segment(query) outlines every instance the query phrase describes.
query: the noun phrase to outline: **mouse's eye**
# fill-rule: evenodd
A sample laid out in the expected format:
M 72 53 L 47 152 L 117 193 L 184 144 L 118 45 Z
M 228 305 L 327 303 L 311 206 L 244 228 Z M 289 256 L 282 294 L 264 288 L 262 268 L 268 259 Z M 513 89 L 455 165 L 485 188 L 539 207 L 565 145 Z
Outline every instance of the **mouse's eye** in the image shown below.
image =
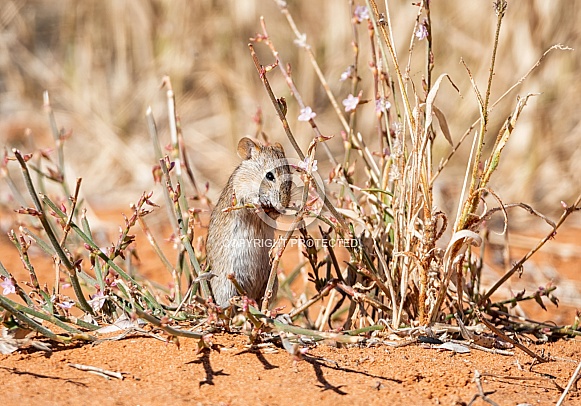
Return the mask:
M 272 181 L 276 180 L 275 179 L 275 178 L 274 174 L 270 171 L 268 172 L 267 172 L 265 176 L 267 180 Z

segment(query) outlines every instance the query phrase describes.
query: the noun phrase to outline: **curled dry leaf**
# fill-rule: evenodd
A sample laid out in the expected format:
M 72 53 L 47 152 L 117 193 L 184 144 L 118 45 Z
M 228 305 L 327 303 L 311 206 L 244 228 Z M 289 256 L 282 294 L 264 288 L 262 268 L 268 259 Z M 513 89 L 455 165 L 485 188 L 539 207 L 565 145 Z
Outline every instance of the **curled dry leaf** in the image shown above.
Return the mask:
M 449 128 L 447 136 L 442 123 L 445 123 L 445 127 L 447 128 L 447 123 L 443 115 L 439 109 L 435 108 L 434 103 L 436 97 L 443 79 L 447 77 L 452 86 L 459 92 L 458 88 L 451 79 L 447 73 L 442 73 L 435 82 L 433 86 L 430 90 L 426 99 L 425 106 L 426 104 L 425 113 L 426 117 L 425 124 L 424 137 L 428 129 L 431 125 L 433 120 L 433 115 L 435 114 L 439 121 L 440 127 L 448 141 L 452 144 L 451 137 L 449 133 Z
M 454 146 L 449 127 L 446 119 L 445 116 L 441 110 L 434 105 L 433 107 L 433 111 L 436 116 L 440 128 L 444 136 L 448 142 L 451 146 Z
M 463 345 L 451 342 L 446 342 L 442 344 L 434 347 L 435 349 L 452 351 L 456 353 L 469 353 L 470 349 L 467 347 Z

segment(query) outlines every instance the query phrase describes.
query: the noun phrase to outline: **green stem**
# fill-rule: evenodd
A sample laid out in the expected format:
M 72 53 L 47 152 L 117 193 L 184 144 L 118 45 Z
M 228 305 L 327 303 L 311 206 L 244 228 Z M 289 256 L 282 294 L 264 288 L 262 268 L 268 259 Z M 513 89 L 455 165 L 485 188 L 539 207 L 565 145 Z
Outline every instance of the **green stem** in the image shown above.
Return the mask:
M 20 164 L 26 185 L 38 214 L 39 219 L 59 259 L 68 271 L 72 286 L 79 302 L 81 309 L 94 316 L 93 310 L 85 298 L 77 276 L 75 268 L 59 243 L 46 216 L 42 205 L 37 194 L 34 186 L 26 163 L 21 153 L 16 149 L 12 150 Z
M 173 202 L 173 206 L 178 225 L 178 229 L 182 243 L 186 250 L 190 261 L 190 265 L 194 268 L 194 277 L 197 278 L 202 272 L 201 268 L 196 256 L 187 232 L 187 226 L 184 222 L 181 207 L 179 202 L 179 198 L 174 198 L 170 197 Z M 167 194 L 171 190 L 174 194 L 177 193 L 173 188 L 169 173 L 169 169 L 164 159 L 160 159 L 160 164 L 165 180 Z M 210 293 L 207 281 L 203 280 L 201 282 L 202 291 L 205 297 L 210 297 Z

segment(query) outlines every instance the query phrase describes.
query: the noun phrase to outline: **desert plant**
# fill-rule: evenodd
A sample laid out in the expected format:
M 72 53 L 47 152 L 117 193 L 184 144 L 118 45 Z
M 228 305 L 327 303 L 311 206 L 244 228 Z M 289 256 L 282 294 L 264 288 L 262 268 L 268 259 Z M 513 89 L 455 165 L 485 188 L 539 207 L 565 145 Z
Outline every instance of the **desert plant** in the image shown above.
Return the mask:
M 353 61 L 341 77 L 352 82 L 351 92 L 343 101 L 343 112 L 318 64 L 316 54 L 295 22 L 286 3 L 280 0 L 276 2 L 296 36 L 295 42 L 308 56 L 340 124 L 345 148 L 342 159 L 335 158 L 325 143 L 331 137 L 318 127 L 315 112 L 301 96 L 283 54 L 277 50 L 262 19 L 262 31 L 253 38 L 249 46 L 259 75 L 285 131 L 299 158 L 312 168 L 312 157 L 306 158 L 295 140 L 286 114 L 288 102 L 273 93 L 268 77 L 277 72 L 282 73 L 301 112 L 298 121 L 309 121 L 314 133 L 309 151 L 323 147 L 333 166 L 329 178 L 331 182 L 325 195 L 316 190 L 327 209 L 322 214 L 332 225 L 333 239 L 356 239 L 358 244 L 349 248 L 350 262 L 343 270 L 338 268 L 332 250 L 327 250 L 325 258 L 320 261 L 308 249 L 304 252 L 311 265 L 318 290 L 317 299 L 327 295 L 330 285 L 344 297 L 352 299 L 348 318 L 360 326 L 385 320 L 394 329 L 410 324 L 431 325 L 458 311 L 470 320 L 494 305 L 489 299 L 499 286 L 522 265 L 522 261 L 510 270 L 500 282 L 484 293 L 481 288 L 481 255 L 472 250 L 482 242 L 480 231 L 487 229 L 485 222 L 494 212 L 502 211 L 506 217 L 506 209 L 520 207 L 545 219 L 555 232 L 561 221 L 555 224 L 523 203 L 506 205 L 490 187 L 489 181 L 499 164 L 502 152 L 530 95 L 518 98 L 514 110 L 496 136 L 488 134 L 490 109 L 517 87 L 552 49 L 569 49 L 559 45 L 550 48 L 530 71 L 493 104 L 490 97 L 502 22 L 507 10 L 507 2 L 495 2 L 496 27 L 485 93 L 481 92 L 465 62 L 466 72 L 472 83 L 480 117 L 455 144 L 450 132 L 446 115 L 434 102 L 444 80 L 458 90 L 447 73 L 433 78 L 432 26 L 429 1 L 419 3 L 415 27 L 411 35 L 406 67 L 396 53 L 388 5 L 382 13 L 371 0 L 364 6 L 351 3 L 353 34 Z M 465 183 L 450 237 L 442 242 L 442 237 L 453 213 L 445 213 L 435 208 L 434 183 L 449 161 L 449 157 L 435 169 L 433 159 L 433 141 L 438 136 L 443 136 L 450 145 L 452 155 L 470 134 L 474 137 L 471 157 L 466 166 Z M 408 75 L 415 48 L 422 41 L 427 45 L 422 83 L 414 83 Z M 361 80 L 359 30 L 367 30 L 371 81 Z M 263 66 L 254 48 L 262 42 L 271 50 L 275 62 Z M 367 120 L 375 120 L 376 135 L 359 133 L 357 124 Z M 335 265 L 336 278 L 319 278 L 317 270 L 328 264 Z M 578 209 L 579 199 L 571 206 L 566 206 L 562 219 Z M 498 206 L 489 210 L 484 195 L 495 197 Z M 493 148 L 484 157 L 484 143 L 494 139 Z M 364 106 L 368 102 L 374 106 L 373 115 Z M 361 88 L 361 83 L 372 83 L 371 89 Z M 543 295 L 557 301 L 546 289 Z M 376 152 L 369 147 L 372 143 L 380 147 Z M 303 240 L 313 238 L 303 231 Z M 434 120 L 441 130 L 436 132 Z M 332 299 L 326 306 L 335 306 Z
M 507 306 L 531 299 L 542 305 L 544 296 L 556 303 L 552 286 L 529 295 L 523 293 L 505 301 L 491 296 L 554 234 L 567 217 L 580 208 L 581 196 L 571 205 L 565 205 L 560 221 L 553 223 L 524 203 L 505 204 L 489 183 L 500 162 L 503 151 L 531 94 L 519 98 L 497 135 L 490 134 L 489 125 L 492 108 L 516 89 L 552 50 L 567 48 L 553 45 L 529 72 L 492 104 L 491 95 L 503 19 L 508 9 L 505 0 L 493 3 L 496 21 L 485 91 L 481 91 L 466 62 L 466 73 L 472 84 L 475 102 L 465 96 L 466 109 L 476 105 L 475 121 L 459 139 L 450 131 L 448 114 L 435 103 L 447 83 L 454 95 L 458 89 L 448 74 L 434 75 L 432 19 L 429 0 L 418 2 L 414 28 L 410 34 L 407 62 L 396 50 L 389 6 L 380 11 L 374 0 L 367 0 L 365 5 L 349 1 L 353 42 L 351 60 L 340 78 L 351 83 L 349 93 L 338 98 L 319 65 L 316 54 L 284 1 L 274 0 L 295 36 L 295 44 L 306 54 L 335 118 L 339 134 L 327 134 L 293 77 L 302 73 L 290 68 L 267 29 L 268 19 L 261 19 L 260 32 L 250 39 L 249 51 L 259 77 L 299 161 L 296 170 L 304 184 L 295 216 L 273 250 L 270 289 L 289 241 L 298 241 L 305 259 L 293 270 L 281 275 L 281 294 L 292 303 L 287 315 L 303 328 L 276 319 L 269 293 L 260 308 L 244 299 L 233 303 L 251 323 L 250 336 L 255 339 L 268 330 L 279 331 L 283 343 L 302 335 L 348 343 L 362 340 L 356 335 L 382 329 L 434 326 L 454 320 L 460 325 L 482 322 L 500 336 L 495 326 L 503 323 L 515 327 Z M 80 197 L 81 179 L 71 188 L 65 173 L 64 143 L 71 134 L 58 128 L 47 93 L 44 101 L 56 149 L 56 160 L 43 150 L 27 155 L 14 148 L 4 161 L 1 174 L 22 205 L 18 212 L 25 217 L 19 230 L 9 234 L 31 279 L 24 288 L 0 262 L 4 291 L 0 298 L 0 307 L 5 310 L 5 324 L 14 329 L 27 327 L 55 341 L 95 341 L 102 326 L 133 316 L 172 336 L 194 337 L 204 346 L 203 334 L 216 328 L 237 328 L 228 315 L 214 304 L 208 289 L 203 245 L 197 245 L 195 227 L 201 208 L 212 208 L 211 200 L 194 176 L 170 79 L 165 77 L 167 127 L 170 138 L 166 154 L 152 107 L 147 109 L 146 118 L 156 160 L 153 164 L 153 178 L 162 185 L 163 199 L 144 192 L 125 219 L 117 240 L 104 249 L 93 234 Z M 513 207 L 520 207 L 550 223 L 553 232 L 487 290 L 482 285 L 482 253 L 473 249 L 485 240 L 488 219 L 496 212 L 504 214 Z M 472 152 L 466 166 L 456 213 L 437 209 L 434 190 L 438 178 L 462 143 L 473 136 Z M 172 280 L 171 290 L 141 278 L 131 263 L 138 224 Z M 170 260 L 148 224 L 147 216 L 161 205 L 166 210 L 175 250 L 175 261 Z M 55 260 L 55 282 L 51 289 L 39 282 L 27 252 L 33 243 Z M 303 151 L 293 134 L 298 122 L 308 122 L 314 133 L 307 150 Z M 418 84 L 409 74 L 419 46 L 425 48 L 422 79 Z M 277 96 L 270 83 L 272 76 L 281 74 L 294 101 Z M 11 167 L 14 160 L 19 165 L 32 207 L 12 180 Z M 442 138 L 450 144 L 448 157 L 435 166 L 434 142 Z M 312 285 L 294 293 L 292 284 L 300 273 L 308 274 Z M 74 299 L 61 293 L 61 271 L 74 289 Z M 323 332 L 334 317 L 341 322 L 346 333 Z M 257 48 L 265 46 L 272 56 L 270 65 L 262 62 Z M 334 137 L 342 139 L 342 151 L 327 145 Z M 556 334 L 577 334 L 576 328 L 555 328 Z M 257 114 L 257 135 L 268 140 Z M 328 181 L 324 186 L 314 178 L 325 170 Z M 374 122 L 373 131 L 366 130 L 365 122 Z M 537 332 L 538 323 L 523 327 Z M 288 115 L 289 110 L 301 112 L 297 118 Z M 140 323 L 129 323 L 132 329 L 140 329 Z M 12 293 L 19 295 L 19 302 L 8 297 Z M 364 55 L 370 69 L 362 69 Z M 313 305 L 318 305 L 317 316 L 313 317 Z M 186 330 L 185 326 L 196 325 L 195 331 Z M 366 33 L 366 47 L 359 38 Z M 59 185 L 54 192 L 47 183 Z M 56 327 L 46 327 L 39 319 Z

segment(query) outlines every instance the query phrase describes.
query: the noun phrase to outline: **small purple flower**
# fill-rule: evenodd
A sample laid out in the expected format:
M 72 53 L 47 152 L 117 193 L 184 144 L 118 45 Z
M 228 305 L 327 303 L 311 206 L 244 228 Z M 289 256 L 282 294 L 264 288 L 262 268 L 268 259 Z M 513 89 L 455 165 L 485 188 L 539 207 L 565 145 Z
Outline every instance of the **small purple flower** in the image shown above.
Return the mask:
M 422 40 L 427 38 L 429 33 L 425 24 L 426 23 L 422 23 L 418 28 L 415 34 L 416 38 L 421 41 Z
M 301 108 L 300 114 L 298 118 L 299 121 L 302 121 L 307 122 L 316 117 L 316 113 L 312 111 L 311 107 L 308 106 L 302 109 Z
M 5 295 L 12 294 L 10 293 L 15 293 L 15 287 L 11 279 L 7 278 L 4 279 L 4 280 L 0 285 L 3 289 L 3 290 L 2 294 Z
M 357 22 L 361 22 L 365 20 L 369 20 L 370 17 L 368 8 L 365 6 L 360 5 L 356 7 L 354 12 L 354 16 Z
M 298 167 L 306 171 L 308 170 L 308 168 L 310 161 L 310 157 L 306 155 L 305 159 L 298 164 Z M 318 168 L 317 163 L 318 163 L 317 160 L 313 160 L 311 170 L 313 171 L 317 171 Z
M 101 309 L 105 302 L 105 297 L 102 292 L 98 291 L 95 295 L 94 294 L 88 302 L 91 306 L 94 311 L 98 311 Z
M 71 300 L 67 301 L 66 301 L 56 304 L 63 309 L 67 309 L 67 310 L 72 308 L 75 304 L 75 302 Z
M 352 65 L 349 65 L 346 70 L 343 72 L 342 73 L 340 77 L 340 81 L 344 81 L 348 79 L 353 77 L 353 70 L 354 70 Z
M 359 97 L 357 96 L 353 96 L 351 93 L 347 98 L 342 101 L 342 103 L 345 107 L 345 112 L 349 112 L 355 110 L 357 106 L 359 103 Z
M 376 113 L 385 112 L 389 109 L 391 108 L 391 103 L 385 98 L 380 98 L 376 100 L 375 108 L 376 112 Z

